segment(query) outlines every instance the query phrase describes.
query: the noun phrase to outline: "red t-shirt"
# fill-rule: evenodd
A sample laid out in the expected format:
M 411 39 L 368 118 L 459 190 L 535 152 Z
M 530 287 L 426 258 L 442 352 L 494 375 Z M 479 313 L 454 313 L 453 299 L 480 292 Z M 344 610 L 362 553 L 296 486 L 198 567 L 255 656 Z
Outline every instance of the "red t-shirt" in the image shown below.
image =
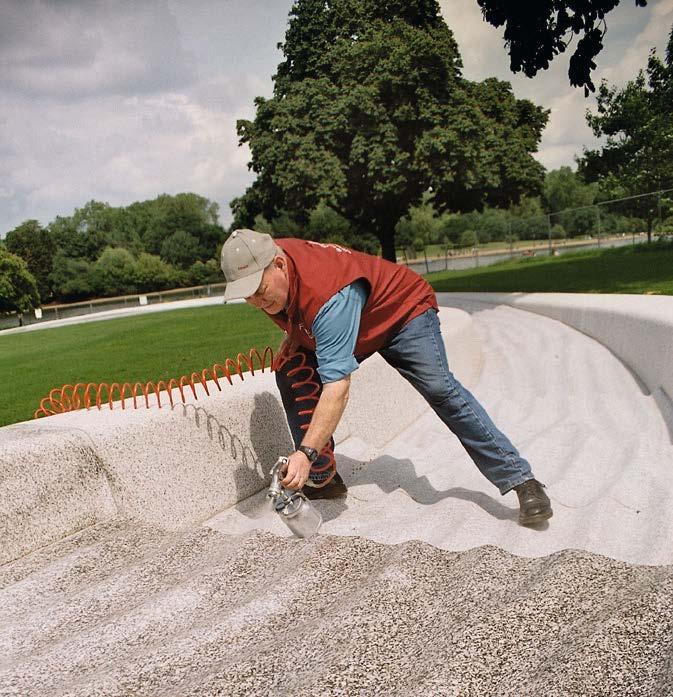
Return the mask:
M 369 285 L 369 297 L 362 311 L 359 331 L 354 353 L 360 357 L 382 349 L 406 323 L 431 308 L 438 309 L 434 291 L 424 279 L 407 267 L 340 246 L 290 238 L 274 240 L 287 256 L 290 288 L 287 311 L 269 316 L 297 343 L 312 350 L 316 349 L 311 330 L 315 317 L 325 302 L 341 289 L 359 279 L 363 279 Z

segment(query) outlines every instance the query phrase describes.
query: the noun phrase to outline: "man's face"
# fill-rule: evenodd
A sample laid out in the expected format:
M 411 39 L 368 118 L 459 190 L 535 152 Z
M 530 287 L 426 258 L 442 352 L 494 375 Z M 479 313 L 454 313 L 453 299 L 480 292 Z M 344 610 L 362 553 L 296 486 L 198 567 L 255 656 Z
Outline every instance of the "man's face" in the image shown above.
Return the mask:
M 276 256 L 272 262 L 264 271 L 260 285 L 256 293 L 246 298 L 246 302 L 265 311 L 270 314 L 276 314 L 282 311 L 287 304 L 289 292 L 289 283 L 287 269 L 287 262 L 285 258 L 281 256 Z

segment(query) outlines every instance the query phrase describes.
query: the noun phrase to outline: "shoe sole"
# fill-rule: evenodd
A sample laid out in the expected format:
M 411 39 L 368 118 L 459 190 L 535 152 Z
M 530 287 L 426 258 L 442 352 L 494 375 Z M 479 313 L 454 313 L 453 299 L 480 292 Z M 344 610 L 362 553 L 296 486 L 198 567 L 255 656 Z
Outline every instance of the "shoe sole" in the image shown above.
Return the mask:
M 525 518 L 519 517 L 519 524 L 524 525 L 532 525 L 543 522 L 547 520 L 553 516 L 553 510 L 548 510 Z

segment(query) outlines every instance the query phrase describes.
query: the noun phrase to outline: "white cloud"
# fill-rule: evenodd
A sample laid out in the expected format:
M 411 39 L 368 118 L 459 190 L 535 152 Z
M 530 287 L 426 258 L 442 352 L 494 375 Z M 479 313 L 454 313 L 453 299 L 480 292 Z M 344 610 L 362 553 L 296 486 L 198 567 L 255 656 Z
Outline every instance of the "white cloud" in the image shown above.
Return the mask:
M 143 93 L 183 87 L 195 81 L 196 69 L 193 56 L 182 48 L 176 21 L 163 0 L 145 0 L 141 3 L 124 0 L 112 3 L 105 0 L 90 0 L 86 2 L 49 2 L 45 0 L 13 1 L 3 3 L 0 36 L 0 87 L 24 94 L 63 100 L 77 99 L 93 95 Z
M 468 79 L 479 80 L 492 76 L 510 80 L 509 57 L 505 51 L 502 28 L 497 29 L 485 21 L 476 0 L 439 0 L 441 14 L 452 31 L 460 49 L 464 67 L 463 73 Z
M 290 0 L 267 6 L 242 0 L 202 0 L 189 4 L 171 0 L 3 0 L 0 4 L 0 235 L 30 217 L 49 223 L 57 214 L 68 215 L 92 198 L 120 206 L 165 192 L 194 191 L 220 203 L 222 223 L 230 221 L 229 201 L 243 192 L 255 176 L 246 169 L 250 155 L 247 147 L 239 147 L 235 127 L 236 119 L 254 117 L 253 97 L 272 95 L 272 77 L 280 57 L 275 44 L 283 38 Z M 466 77 L 477 81 L 492 75 L 511 82 L 516 95 L 553 110 L 536 157 L 549 169 L 573 162 L 573 156 L 595 141 L 584 120 L 584 110 L 593 103 L 567 84 L 567 53 L 532 80 L 511 73 L 501 31 L 484 22 L 476 0 L 440 0 L 442 11 L 460 46 Z M 673 20 L 673 0 L 653 0 L 646 9 L 634 8 L 629 0 L 624 0 L 608 18 L 610 30 L 597 74 L 628 80 L 644 65 L 651 45 L 663 46 Z
M 650 50 L 654 47 L 658 48 L 658 55 L 663 59 L 663 50 L 666 40 L 673 24 L 673 0 L 660 0 L 660 2 L 652 4 L 648 21 L 644 28 L 630 43 L 628 48 L 619 61 L 605 68 L 603 75 L 610 83 L 623 84 L 635 78 L 640 70 L 646 66 Z
M 24 99 L 16 99 L 6 106 L 6 126 L 0 135 L 0 148 L 4 142 L 15 143 L 16 151 L 5 161 L 6 170 L 0 177 L 0 188 L 23 203 L 4 212 L 8 220 L 5 232 L 27 217 L 37 217 L 46 223 L 57 213 L 67 215 L 90 199 L 102 200 L 114 205 L 124 205 L 166 192 L 194 191 L 220 203 L 224 221 L 229 219 L 228 200 L 242 192 L 252 179 L 246 168 L 250 155 L 247 147 L 239 148 L 235 129 L 236 111 L 214 111 L 182 94 L 165 94 L 158 97 L 109 98 L 50 105 L 48 125 L 43 124 L 41 113 L 27 108 Z

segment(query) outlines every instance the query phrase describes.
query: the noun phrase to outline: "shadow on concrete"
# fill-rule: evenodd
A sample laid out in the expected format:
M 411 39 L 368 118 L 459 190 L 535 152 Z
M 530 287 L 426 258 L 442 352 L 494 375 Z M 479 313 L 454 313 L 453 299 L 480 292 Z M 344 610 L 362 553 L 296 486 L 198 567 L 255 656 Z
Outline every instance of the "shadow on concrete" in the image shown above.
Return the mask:
M 254 395 L 254 406 L 251 416 L 249 429 L 250 441 L 246 443 L 220 420 L 203 407 L 190 404 L 175 405 L 177 410 L 181 408 L 184 416 L 193 419 L 197 428 L 204 430 L 211 441 L 216 442 L 223 452 L 228 454 L 236 464 L 233 474 L 237 497 L 244 498 L 265 487 L 269 480 L 268 473 L 273 463 L 262 459 L 261 453 L 278 452 L 279 455 L 291 452 L 291 442 L 283 411 L 276 397 L 268 392 Z
M 455 487 L 445 490 L 437 490 L 425 475 L 418 477 L 412 460 L 395 458 L 388 455 L 383 455 L 368 463 L 364 463 L 344 456 L 338 456 L 339 470 L 349 486 L 374 484 L 387 494 L 401 488 L 413 501 L 422 505 L 431 505 L 448 498 L 458 499 L 473 503 L 491 516 L 499 520 L 518 520 L 518 509 L 510 508 L 499 501 L 500 493 L 496 498 L 480 491 L 471 490 L 461 487 Z M 331 517 L 324 520 L 337 518 L 338 512 L 330 507 L 329 513 Z
M 668 432 L 670 441 L 673 445 L 673 401 L 669 396 L 664 389 L 660 387 L 653 393 L 653 397 L 661 413 Z

